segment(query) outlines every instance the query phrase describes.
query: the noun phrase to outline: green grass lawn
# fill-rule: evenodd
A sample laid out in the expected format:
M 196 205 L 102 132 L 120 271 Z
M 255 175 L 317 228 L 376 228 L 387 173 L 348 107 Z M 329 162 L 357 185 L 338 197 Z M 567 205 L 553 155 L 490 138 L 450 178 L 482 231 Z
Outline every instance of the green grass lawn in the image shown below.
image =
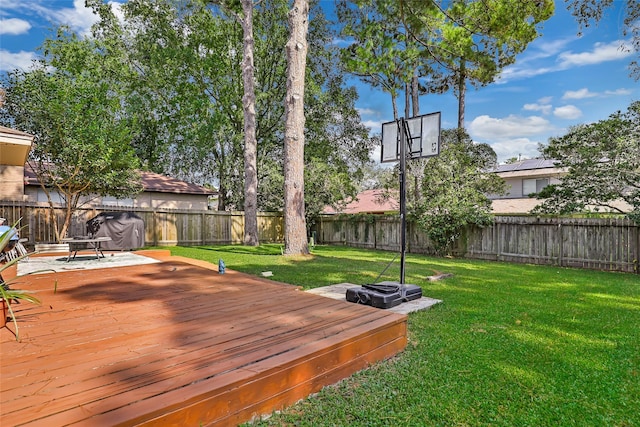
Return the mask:
M 368 368 L 256 425 L 267 426 L 640 426 L 640 276 L 583 270 L 407 255 L 406 282 L 421 285 L 424 295 L 443 300 L 442 304 L 409 316 L 409 344 L 404 352 L 392 359 Z M 229 268 L 253 274 L 272 270 L 272 279 L 310 288 L 343 282 L 362 284 L 373 281 L 393 257 L 393 253 L 341 247 L 316 246 L 310 258 L 288 259 L 280 256 L 280 245 L 264 245 L 258 248 L 227 246 L 190 248 L 182 247 L 170 248 L 173 254 L 216 262 L 221 258 Z M 399 269 L 397 260 L 380 280 L 398 280 Z M 429 283 L 425 277 L 435 273 L 453 273 L 455 277 Z

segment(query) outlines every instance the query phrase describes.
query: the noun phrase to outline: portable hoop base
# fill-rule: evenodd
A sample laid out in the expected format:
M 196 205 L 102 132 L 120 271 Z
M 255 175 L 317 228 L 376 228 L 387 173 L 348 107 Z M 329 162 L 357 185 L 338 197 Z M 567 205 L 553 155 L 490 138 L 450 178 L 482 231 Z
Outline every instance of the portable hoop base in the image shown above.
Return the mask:
M 372 307 L 385 309 L 397 306 L 404 302 L 415 300 L 422 297 L 422 290 L 419 286 L 411 284 L 402 284 L 395 282 L 386 281 L 380 283 L 364 285 L 360 287 L 346 289 L 346 301 L 372 306 Z

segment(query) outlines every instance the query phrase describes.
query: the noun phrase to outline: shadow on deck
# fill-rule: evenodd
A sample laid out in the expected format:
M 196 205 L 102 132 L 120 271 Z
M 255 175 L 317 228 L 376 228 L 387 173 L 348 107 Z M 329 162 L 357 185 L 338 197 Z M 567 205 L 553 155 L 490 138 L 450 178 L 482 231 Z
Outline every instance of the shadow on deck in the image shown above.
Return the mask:
M 57 273 L 58 293 L 53 293 L 54 276 L 50 274 L 28 276 L 19 287 L 36 291 L 42 306 L 25 303 L 15 306 L 19 322 L 21 341 L 16 343 L 11 324 L 0 330 L 1 370 L 0 395 L 0 426 L 121 425 L 235 425 L 284 407 L 377 361 L 393 356 L 406 346 L 407 316 L 326 298 L 300 291 L 295 287 L 231 271 L 222 275 L 209 263 L 167 256 L 168 250 L 152 254 L 163 263 Z

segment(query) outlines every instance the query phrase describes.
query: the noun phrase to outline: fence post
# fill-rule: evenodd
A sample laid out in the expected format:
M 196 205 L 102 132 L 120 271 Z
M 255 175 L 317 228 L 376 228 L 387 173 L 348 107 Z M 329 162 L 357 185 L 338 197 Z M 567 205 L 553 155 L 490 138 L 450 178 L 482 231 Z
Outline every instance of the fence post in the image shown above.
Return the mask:
M 201 245 L 206 245 L 206 219 L 204 210 L 201 214 L 201 231 L 200 235 Z
M 559 255 L 558 253 L 559 266 L 563 266 L 564 264 L 564 241 L 562 221 L 558 218 L 558 224 L 559 246 Z
M 496 221 L 495 233 L 493 241 L 493 243 L 495 250 L 496 256 L 496 260 L 500 260 L 501 253 L 500 238 L 501 235 L 500 232 L 501 231 L 500 222 Z
M 636 274 L 640 274 L 640 223 L 636 222 L 633 222 L 636 236 L 636 240 L 634 260 L 634 271 Z
M 153 234 L 154 240 L 153 238 L 154 244 L 154 246 L 158 246 L 158 240 L 157 215 L 157 211 L 154 209 L 153 213 L 152 211 L 153 227 Z

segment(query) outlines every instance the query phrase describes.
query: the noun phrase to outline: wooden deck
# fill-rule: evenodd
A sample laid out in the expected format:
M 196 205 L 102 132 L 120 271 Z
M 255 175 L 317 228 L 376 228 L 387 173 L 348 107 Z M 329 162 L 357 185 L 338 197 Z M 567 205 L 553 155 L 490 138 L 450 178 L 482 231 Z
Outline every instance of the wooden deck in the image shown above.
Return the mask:
M 20 287 L 37 291 L 41 306 L 25 303 L 15 306 L 19 322 L 21 341 L 16 343 L 12 324 L 0 330 L 1 369 L 0 392 L 0 426 L 54 426 L 171 425 L 182 426 L 235 425 L 286 406 L 375 362 L 390 357 L 406 346 L 406 316 L 305 293 L 294 287 L 231 271 L 221 276 L 211 264 L 170 257 L 161 251 L 155 254 L 163 263 L 125 267 L 57 273 L 58 293 L 53 293 L 54 274 L 28 276 Z

